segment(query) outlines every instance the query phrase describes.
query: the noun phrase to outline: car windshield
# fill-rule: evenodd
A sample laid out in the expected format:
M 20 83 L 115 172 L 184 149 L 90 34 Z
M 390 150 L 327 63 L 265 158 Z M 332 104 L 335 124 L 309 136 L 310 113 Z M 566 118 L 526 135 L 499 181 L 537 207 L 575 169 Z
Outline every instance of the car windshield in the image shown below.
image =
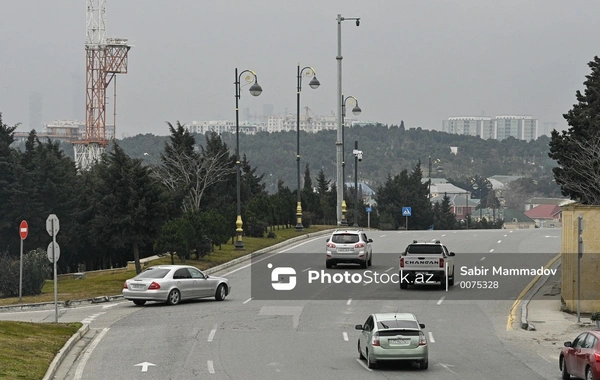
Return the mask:
M 412 320 L 387 320 L 383 321 L 377 321 L 378 329 L 395 329 L 402 328 L 419 329 L 419 326 L 417 322 Z
M 356 234 L 335 234 L 337 235 L 333 235 L 332 240 L 333 243 L 344 244 L 348 244 L 355 243 L 359 242 L 359 236 Z
M 443 249 L 442 246 L 438 245 L 410 245 L 407 250 L 408 255 L 409 254 L 439 254 L 443 253 Z
M 166 274 L 170 272 L 170 269 L 160 268 L 156 268 L 158 269 L 148 269 L 136 276 L 136 278 L 153 278 L 157 279 L 159 278 L 163 278 L 167 275 Z

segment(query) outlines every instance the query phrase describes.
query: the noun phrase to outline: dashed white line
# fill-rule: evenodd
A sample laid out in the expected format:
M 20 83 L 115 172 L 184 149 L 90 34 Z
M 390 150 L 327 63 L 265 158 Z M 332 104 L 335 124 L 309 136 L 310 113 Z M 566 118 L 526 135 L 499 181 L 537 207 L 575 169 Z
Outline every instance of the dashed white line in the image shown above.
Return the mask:
M 503 240 L 498 240 L 497 244 L 498 243 L 499 245 L 502 241 Z
M 387 235 L 383 234 L 385 235 L 380 235 L 380 237 L 385 237 Z
M 348 341 L 349 340 L 347 332 L 343 332 L 343 337 L 344 341 Z
M 481 261 L 485 260 L 486 257 L 483 257 L 479 260 Z
M 307 268 L 303 270 L 301 271 L 304 272 L 305 272 L 311 269 L 312 268 Z
M 385 270 L 385 272 L 388 272 L 394 269 L 394 267 L 390 267 L 389 269 Z
M 253 299 L 251 298 L 247 299 L 247 300 L 242 303 L 245 304 L 251 301 Z
M 372 371 L 372 369 L 369 369 L 363 361 L 357 358 L 356 361 L 364 368 L 369 371 Z
M 215 325 L 213 329 L 210 331 L 207 342 L 212 342 L 216 333 L 217 329 L 217 325 Z
M 433 337 L 432 332 L 428 332 L 429 338 L 429 340 L 433 343 L 435 343 L 435 339 Z
M 445 234 L 440 235 L 443 237 L 444 237 L 447 235 Z
M 210 374 L 215 374 L 215 372 L 214 365 L 212 360 L 208 360 L 207 363 L 207 367 Z
M 550 363 L 552 363 L 550 360 L 545 357 L 541 355 L 540 355 L 543 359 Z
M 507 234 L 505 234 L 504 237 L 507 237 Z
M 494 252 L 494 249 L 490 249 L 489 253 L 490 252 Z
M 440 305 L 443 301 L 445 298 L 445 296 L 443 296 L 439 301 L 438 299 L 437 305 Z
M 346 304 L 346 305 L 350 305 L 352 301 L 352 298 L 349 298 Z
M 105 334 L 108 332 L 109 328 L 104 328 L 93 341 L 89 347 L 85 352 L 77 368 L 74 378 L 76 380 L 82 379 L 84 369 L 87 362 L 93 351 L 96 347 Z

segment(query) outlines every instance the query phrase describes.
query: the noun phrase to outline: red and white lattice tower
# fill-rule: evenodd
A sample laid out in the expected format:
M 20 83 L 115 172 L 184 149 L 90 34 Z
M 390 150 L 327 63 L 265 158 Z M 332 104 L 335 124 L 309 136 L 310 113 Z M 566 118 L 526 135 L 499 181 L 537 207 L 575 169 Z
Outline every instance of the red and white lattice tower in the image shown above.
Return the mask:
M 131 46 L 127 43 L 127 39 L 111 38 L 106 38 L 106 0 L 86 0 L 87 4 L 86 15 L 86 108 L 85 133 L 82 139 L 74 143 L 75 162 L 79 170 L 87 170 L 99 160 L 109 142 L 106 133 L 106 90 L 114 79 L 114 90 L 116 99 L 116 74 L 127 74 L 128 52 Z M 113 136 L 116 136 L 116 124 L 114 131 Z M 116 100 L 114 105 L 116 111 Z

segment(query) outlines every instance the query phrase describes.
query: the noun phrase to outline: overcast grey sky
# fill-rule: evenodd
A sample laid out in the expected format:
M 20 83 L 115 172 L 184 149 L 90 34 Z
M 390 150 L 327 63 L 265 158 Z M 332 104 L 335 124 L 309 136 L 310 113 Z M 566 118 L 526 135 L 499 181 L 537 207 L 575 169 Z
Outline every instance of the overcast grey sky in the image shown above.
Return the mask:
M 342 22 L 343 93 L 357 97 L 363 111 L 359 119 L 397 125 L 403 119 L 407 127 L 441 129 L 442 120 L 450 116 L 528 114 L 544 122 L 557 122 L 559 130 L 566 126 L 561 115 L 571 108 L 589 70 L 587 64 L 600 50 L 598 38 L 600 1 L 590 0 L 307 0 L 294 2 L 279 0 L 232 1 L 178 0 L 107 0 L 107 36 L 126 38 L 134 45 L 129 54 L 129 74 L 117 76 L 117 138 L 143 133 L 168 134 L 165 121 L 178 121 L 235 119 L 234 69 L 256 71 L 264 93 L 255 99 L 244 87 L 239 106 L 261 115 L 264 104 L 273 104 L 275 113 L 296 112 L 296 64 L 314 67 L 322 86 L 313 91 L 304 80 L 301 103 L 322 116 L 336 111 L 337 89 L 337 15 L 362 18 L 359 28 L 351 21 Z M 0 109 L 6 124 L 24 123 L 18 130 L 29 131 L 29 93 L 36 92 L 43 96 L 42 122 L 63 119 L 85 119 L 85 58 L 86 0 L 3 0 L 1 6 L 0 53 Z M 112 107 L 108 108 L 108 120 L 112 121 Z M 112 105 L 112 86 L 108 94 Z

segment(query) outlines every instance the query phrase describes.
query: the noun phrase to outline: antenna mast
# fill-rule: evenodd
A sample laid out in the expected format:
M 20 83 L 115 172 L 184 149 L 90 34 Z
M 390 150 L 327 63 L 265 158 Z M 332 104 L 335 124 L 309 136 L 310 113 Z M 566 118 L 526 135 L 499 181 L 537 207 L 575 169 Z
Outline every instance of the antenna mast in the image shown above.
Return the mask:
M 87 4 L 86 11 L 86 107 L 85 134 L 82 140 L 74 142 L 75 161 L 79 170 L 89 170 L 93 164 L 99 161 L 109 142 L 106 135 L 106 91 L 111 81 L 115 79 L 114 91 L 116 97 L 116 74 L 127 74 L 128 52 L 131 46 L 127 43 L 127 39 L 111 38 L 106 38 L 106 0 L 86 0 Z M 113 139 L 116 134 L 116 124 L 113 133 Z

